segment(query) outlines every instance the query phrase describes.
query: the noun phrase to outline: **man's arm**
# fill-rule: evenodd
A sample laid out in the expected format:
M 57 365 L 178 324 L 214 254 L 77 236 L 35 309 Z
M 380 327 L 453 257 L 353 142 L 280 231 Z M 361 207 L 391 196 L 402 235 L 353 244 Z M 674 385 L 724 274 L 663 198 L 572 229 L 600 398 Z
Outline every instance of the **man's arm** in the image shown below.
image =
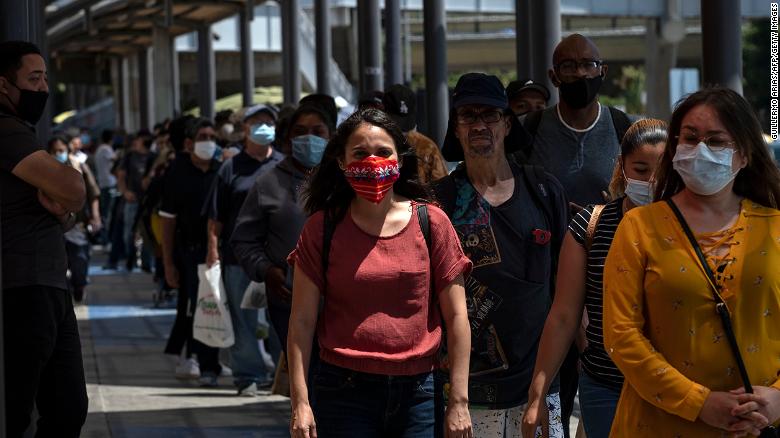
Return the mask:
M 217 220 L 209 218 L 208 221 L 208 249 L 206 263 L 210 268 L 212 266 L 219 261 L 220 258 L 219 253 L 219 237 L 222 232 L 223 224 Z
M 268 231 L 267 219 L 260 205 L 260 184 L 256 181 L 250 190 L 236 220 L 230 243 L 235 255 L 247 274 L 255 282 L 264 282 L 266 273 L 272 264 L 268 259 L 265 251 L 265 247 Z
M 85 202 L 86 190 L 82 174 L 77 170 L 58 162 L 42 149 L 23 158 L 12 170 L 13 174 L 27 183 L 39 189 L 45 197 L 71 212 L 80 210 Z

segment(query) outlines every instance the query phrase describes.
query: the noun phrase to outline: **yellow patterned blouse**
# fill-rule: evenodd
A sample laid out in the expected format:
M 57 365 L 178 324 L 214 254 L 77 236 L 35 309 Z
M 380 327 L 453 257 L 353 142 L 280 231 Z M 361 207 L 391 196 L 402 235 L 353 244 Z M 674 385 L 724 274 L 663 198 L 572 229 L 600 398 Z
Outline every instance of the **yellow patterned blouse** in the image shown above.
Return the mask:
M 724 332 L 706 276 L 673 212 L 664 201 L 628 211 L 620 224 L 606 261 L 604 272 L 604 342 L 608 353 L 625 376 L 625 380 L 610 437 L 719 437 L 722 433 L 697 419 L 704 401 L 711 390 L 726 391 L 742 386 L 737 367 Z M 717 274 L 723 297 L 730 309 L 737 339 L 752 384 L 780 388 L 780 220 L 780 211 L 760 206 L 744 199 L 738 221 L 727 231 L 697 236 L 713 270 L 721 268 Z

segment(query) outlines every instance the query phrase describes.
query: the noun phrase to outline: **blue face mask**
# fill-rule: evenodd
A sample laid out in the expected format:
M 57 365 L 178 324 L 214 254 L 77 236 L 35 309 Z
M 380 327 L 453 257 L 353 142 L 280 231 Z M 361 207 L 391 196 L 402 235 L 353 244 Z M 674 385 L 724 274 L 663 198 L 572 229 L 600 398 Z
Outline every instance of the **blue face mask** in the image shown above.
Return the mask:
M 68 151 L 63 151 L 65 152 L 61 152 L 55 153 L 54 158 L 59 162 L 65 164 L 68 160 Z
M 82 134 L 80 137 L 82 145 L 85 146 L 89 144 L 90 144 L 91 140 L 90 136 L 87 134 Z
M 275 127 L 264 123 L 260 124 L 254 124 L 250 126 L 250 139 L 253 143 L 265 146 L 270 144 L 274 141 L 275 137 Z
M 313 135 L 305 135 L 292 138 L 292 157 L 305 167 L 312 168 L 318 165 L 321 160 L 327 144 L 327 140 L 321 137 Z

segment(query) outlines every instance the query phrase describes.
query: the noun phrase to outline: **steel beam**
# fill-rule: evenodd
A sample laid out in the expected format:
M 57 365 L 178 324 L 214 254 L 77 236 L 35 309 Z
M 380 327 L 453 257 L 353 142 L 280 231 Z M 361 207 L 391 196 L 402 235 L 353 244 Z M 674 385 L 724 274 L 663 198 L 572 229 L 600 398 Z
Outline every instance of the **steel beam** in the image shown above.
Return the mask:
M 703 84 L 718 84 L 732 89 L 741 94 L 742 88 L 741 6 L 741 0 L 701 0 L 701 12 L 703 76 Z
M 532 78 L 537 81 L 533 77 L 532 38 L 531 0 L 515 0 L 516 10 L 516 66 L 517 79 Z M 547 62 L 543 65 L 547 66 Z
M 561 39 L 561 25 L 560 0 L 546 0 L 539 2 L 533 2 L 531 9 L 533 23 L 531 27 L 533 44 L 532 55 L 532 78 L 544 84 L 550 91 L 555 89 L 547 73 L 551 67 L 554 49 Z M 558 98 L 556 93 L 552 93 L 548 105 L 557 104 Z
M 401 32 L 401 17 L 400 0 L 385 0 L 385 64 L 385 87 L 403 82 L 403 72 Z
M 332 78 L 330 68 L 332 53 L 332 45 L 329 10 L 329 0 L 315 0 L 316 51 L 317 91 L 323 94 L 332 95 L 332 91 L 331 82 Z
M 300 99 L 301 86 L 300 63 L 300 37 L 298 17 L 300 10 L 298 0 L 287 0 L 281 3 L 281 7 L 284 9 L 282 19 L 283 30 L 282 31 L 283 37 L 287 42 L 286 46 L 288 55 L 287 58 L 286 69 L 283 69 L 283 76 L 285 95 L 285 103 L 290 104 L 297 104 Z
M 447 78 L 446 31 L 446 15 L 444 7 L 444 0 L 424 0 L 423 4 L 424 10 L 424 41 L 425 63 L 426 102 L 427 124 L 427 134 L 435 143 L 441 147 L 446 132 L 449 109 L 449 98 Z
M 155 122 L 160 121 L 166 118 L 171 118 L 175 115 L 176 104 L 175 91 L 178 87 L 179 81 L 175 74 L 174 62 L 177 55 L 174 45 L 174 38 L 171 36 L 166 28 L 156 26 L 153 30 L 153 71 L 154 109 Z
M 379 0 L 358 0 L 358 5 L 359 19 L 363 24 L 363 31 L 360 36 L 359 43 L 361 45 L 362 61 L 360 68 L 361 84 L 361 93 L 376 90 L 383 90 L 383 85 L 381 39 L 381 22 L 379 4 Z
M 254 65 L 254 53 L 252 45 L 251 27 L 251 23 L 254 17 L 253 2 L 247 1 L 239 14 L 239 24 L 241 52 L 240 58 L 241 68 L 242 90 L 242 102 L 243 106 L 247 107 L 253 104 L 255 82 Z
M 210 119 L 214 119 L 214 106 L 216 99 L 216 86 L 215 59 L 213 47 L 213 35 L 210 25 L 203 25 L 198 30 L 198 51 L 197 55 L 198 65 L 199 102 L 200 112 L 201 116 Z

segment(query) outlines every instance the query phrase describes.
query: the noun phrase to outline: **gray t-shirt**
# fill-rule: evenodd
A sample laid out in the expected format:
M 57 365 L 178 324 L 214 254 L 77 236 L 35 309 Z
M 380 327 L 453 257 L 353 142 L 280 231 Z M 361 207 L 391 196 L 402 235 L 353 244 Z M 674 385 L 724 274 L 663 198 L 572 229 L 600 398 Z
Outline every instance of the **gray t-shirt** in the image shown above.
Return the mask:
M 620 146 L 609 109 L 606 105 L 601 105 L 601 113 L 595 126 L 587 132 L 575 132 L 562 123 L 557 114 L 556 105 L 544 110 L 533 143 L 533 150 L 530 157 L 531 164 L 542 166 L 559 180 L 566 192 L 568 200 L 582 206 L 593 204 L 602 204 L 606 202 L 600 192 L 607 190 L 620 150 Z

